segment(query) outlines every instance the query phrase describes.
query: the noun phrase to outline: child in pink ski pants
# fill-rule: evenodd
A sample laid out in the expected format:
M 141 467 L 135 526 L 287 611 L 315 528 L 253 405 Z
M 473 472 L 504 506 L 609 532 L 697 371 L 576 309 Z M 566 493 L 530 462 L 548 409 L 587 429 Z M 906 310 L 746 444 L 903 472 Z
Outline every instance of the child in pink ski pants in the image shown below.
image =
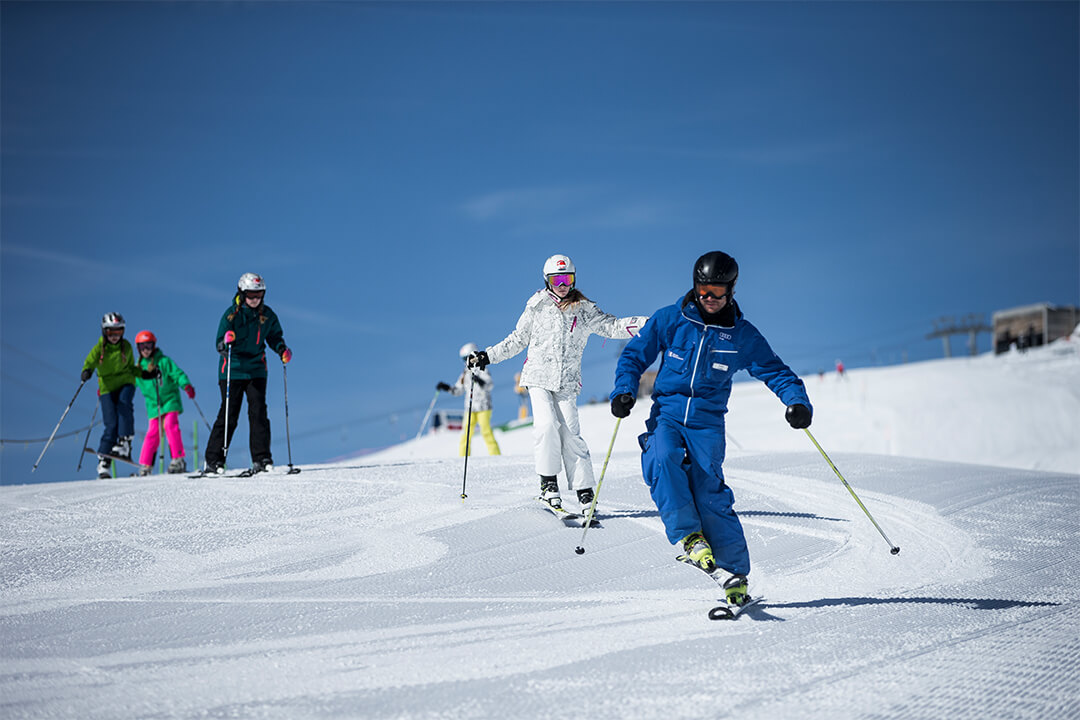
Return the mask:
M 138 366 L 147 374 L 142 378 L 137 378 L 136 383 L 144 397 L 149 420 L 147 431 L 140 454 L 140 475 L 149 475 L 161 440 L 159 428 L 163 426 L 172 458 L 167 471 L 173 473 L 186 471 L 185 451 L 179 425 L 179 415 L 183 410 L 179 394 L 182 389 L 192 400 L 196 392 L 187 376 L 177 365 L 156 346 L 156 338 L 152 332 L 145 330 L 136 335 L 136 345 L 139 355 Z

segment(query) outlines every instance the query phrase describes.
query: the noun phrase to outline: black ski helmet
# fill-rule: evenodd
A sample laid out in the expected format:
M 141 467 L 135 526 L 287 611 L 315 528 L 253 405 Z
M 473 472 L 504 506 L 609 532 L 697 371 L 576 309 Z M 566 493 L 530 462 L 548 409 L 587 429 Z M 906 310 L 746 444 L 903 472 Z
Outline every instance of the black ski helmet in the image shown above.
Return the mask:
M 699 257 L 694 266 L 692 279 L 694 284 L 723 284 L 728 286 L 728 294 L 730 298 L 738 276 L 738 265 L 734 258 L 721 251 L 711 251 Z

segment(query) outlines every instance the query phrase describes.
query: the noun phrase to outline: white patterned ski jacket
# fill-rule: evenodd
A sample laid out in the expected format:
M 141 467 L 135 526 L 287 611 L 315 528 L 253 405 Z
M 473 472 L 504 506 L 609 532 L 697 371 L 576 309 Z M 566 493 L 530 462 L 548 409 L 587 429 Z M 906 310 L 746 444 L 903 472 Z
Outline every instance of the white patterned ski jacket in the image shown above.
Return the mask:
M 493 383 L 491 375 L 486 370 L 482 371 L 474 369 L 471 373 L 467 370 L 463 372 L 456 382 L 449 390 L 451 394 L 456 396 L 464 394 L 466 412 L 469 408 L 469 393 L 472 392 L 472 411 L 477 412 L 492 410 L 492 391 Z M 474 383 L 474 376 L 478 381 Z
M 581 390 L 581 360 L 589 335 L 595 334 L 614 339 L 628 339 L 635 336 L 649 316 L 616 317 L 603 312 L 591 300 L 582 300 L 560 310 L 558 297 L 542 288 L 530 298 L 514 329 L 504 340 L 485 349 L 491 362 L 497 363 L 515 356 L 528 346 L 528 352 L 519 383 L 523 387 L 535 387 L 566 395 L 579 395 Z

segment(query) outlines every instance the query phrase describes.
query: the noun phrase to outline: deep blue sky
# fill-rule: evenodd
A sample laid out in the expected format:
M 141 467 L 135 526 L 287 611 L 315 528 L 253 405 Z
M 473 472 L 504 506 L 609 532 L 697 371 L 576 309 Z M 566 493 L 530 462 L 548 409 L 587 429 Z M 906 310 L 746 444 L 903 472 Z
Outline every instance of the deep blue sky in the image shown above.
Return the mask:
M 2 92 L 0 437 L 45 438 L 75 390 L 82 360 L 98 337 L 101 314 L 116 309 L 128 318 L 129 337 L 146 328 L 192 377 L 207 416 L 216 413 L 214 332 L 242 272 L 262 273 L 296 359 L 288 368 L 293 461 L 314 462 L 413 436 L 438 381 L 455 379 L 461 343 L 493 344 L 511 330 L 550 253 L 568 253 L 579 266 L 579 287 L 606 311 L 621 315 L 650 313 L 685 293 L 695 257 L 722 248 L 741 263 L 737 300 L 782 356 L 801 374 L 830 368 L 838 357 L 851 367 L 941 356 L 941 341 L 924 339 L 936 318 L 1039 302 L 1080 303 L 1077 3 L 234 3 L 1 3 Z M 72 477 L 82 438 L 60 440 L 31 479 L 40 444 L 3 446 L 3 483 Z M 617 345 L 594 337 L 587 351 L 584 398 L 608 394 Z M 276 461 L 286 462 L 280 363 L 272 362 L 269 397 Z M 512 378 L 524 356 L 495 367 L 497 422 L 515 416 Z M 61 432 L 87 425 L 95 403 L 85 390 Z M 229 458 L 247 464 L 246 421 Z M 146 425 L 141 398 L 136 400 L 137 446 Z M 199 413 L 187 402 L 186 431 Z

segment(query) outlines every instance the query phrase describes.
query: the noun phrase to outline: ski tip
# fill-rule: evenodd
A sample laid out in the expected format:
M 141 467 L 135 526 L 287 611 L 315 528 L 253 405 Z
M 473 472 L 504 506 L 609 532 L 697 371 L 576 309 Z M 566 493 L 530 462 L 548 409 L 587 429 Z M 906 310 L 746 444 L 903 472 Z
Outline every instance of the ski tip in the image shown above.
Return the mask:
M 721 605 L 713 608 L 709 611 L 708 616 L 710 620 L 730 620 L 735 618 L 736 616 L 732 610 L 726 606 Z
M 760 596 L 750 598 L 745 604 L 738 606 L 733 606 L 725 604 L 714 607 L 709 611 L 708 616 L 710 620 L 734 620 L 741 616 L 744 612 L 760 603 L 764 598 Z

